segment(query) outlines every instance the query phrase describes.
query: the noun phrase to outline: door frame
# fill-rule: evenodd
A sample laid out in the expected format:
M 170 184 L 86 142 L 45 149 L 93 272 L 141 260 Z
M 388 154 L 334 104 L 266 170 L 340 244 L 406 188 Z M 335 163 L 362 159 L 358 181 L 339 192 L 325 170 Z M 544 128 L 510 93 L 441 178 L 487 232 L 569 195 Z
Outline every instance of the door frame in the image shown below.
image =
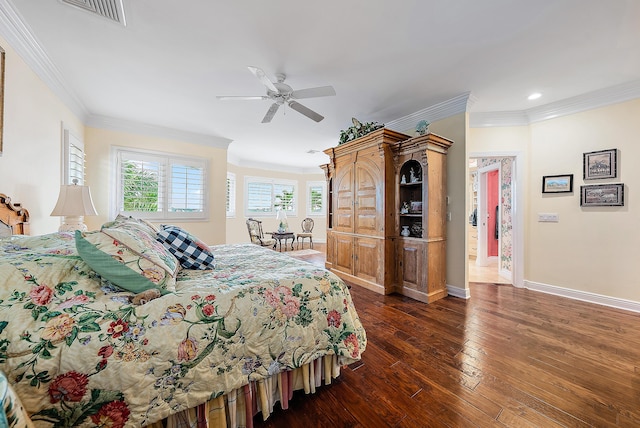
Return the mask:
M 512 285 L 519 288 L 524 288 L 524 273 L 525 269 L 524 248 L 524 152 L 518 151 L 497 151 L 495 152 L 469 152 L 467 161 L 471 158 L 503 158 L 508 157 L 513 159 L 513 167 L 511 180 L 512 184 Z M 480 203 L 480 197 L 477 202 Z

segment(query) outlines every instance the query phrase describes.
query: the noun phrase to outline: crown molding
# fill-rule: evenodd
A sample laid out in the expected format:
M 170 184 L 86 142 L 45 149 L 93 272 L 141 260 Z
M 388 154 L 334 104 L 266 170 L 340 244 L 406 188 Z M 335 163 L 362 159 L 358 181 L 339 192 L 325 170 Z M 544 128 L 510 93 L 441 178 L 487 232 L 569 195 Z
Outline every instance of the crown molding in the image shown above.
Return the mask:
M 386 123 L 385 126 L 390 129 L 407 130 L 412 130 L 420 120 L 425 120 L 430 123 L 465 112 L 469 109 L 476 99 L 469 91 L 458 96 L 423 109 L 416 112 L 392 121 Z
M 150 133 L 157 136 L 174 138 L 215 147 L 227 148 L 231 140 L 224 138 L 192 133 L 183 131 L 92 115 L 77 95 L 66 82 L 58 68 L 52 62 L 25 22 L 9 0 L 0 0 L 0 34 L 34 72 L 71 111 L 84 123 L 102 128 L 112 125 L 117 129 L 140 133 Z M 469 126 L 473 128 L 488 127 L 525 126 L 529 124 L 605 106 L 640 98 L 640 80 L 629 82 L 525 110 L 493 112 L 469 112 Z M 432 122 L 469 111 L 476 99 L 469 91 L 458 96 L 386 123 L 390 129 L 412 130 L 420 120 Z M 307 173 L 308 168 L 294 168 L 297 173 Z M 271 165 L 271 168 L 281 169 L 282 165 Z
M 629 82 L 594 91 L 584 94 L 526 110 L 530 123 L 532 123 L 577 113 L 588 110 L 628 101 L 636 98 L 640 98 L 640 80 Z
M 88 110 L 75 93 L 66 83 L 59 69 L 55 66 L 14 7 L 8 0 L 0 0 L 0 34 L 11 46 L 32 70 L 74 114 L 84 121 L 88 115 Z
M 640 79 L 602 89 L 566 99 L 521 111 L 483 112 L 469 113 L 469 126 L 473 128 L 504 126 L 520 126 L 568 115 L 640 98 Z
M 137 122 L 121 119 L 98 115 L 90 115 L 86 121 L 86 126 L 104 129 L 131 133 L 168 139 L 178 140 L 211 147 L 226 149 L 233 140 L 221 137 L 201 134 Z

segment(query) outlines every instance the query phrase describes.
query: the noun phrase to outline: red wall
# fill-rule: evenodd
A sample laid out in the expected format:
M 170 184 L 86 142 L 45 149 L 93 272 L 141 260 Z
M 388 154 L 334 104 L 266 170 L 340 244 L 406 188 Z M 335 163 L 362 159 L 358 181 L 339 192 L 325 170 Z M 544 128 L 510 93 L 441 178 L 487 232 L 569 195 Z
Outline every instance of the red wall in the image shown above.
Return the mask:
M 499 207 L 499 183 L 498 170 L 487 172 L 487 209 L 488 213 L 487 230 L 487 256 L 498 256 L 498 246 L 499 240 L 497 239 L 496 230 L 498 218 L 497 217 L 497 211 L 496 207 Z

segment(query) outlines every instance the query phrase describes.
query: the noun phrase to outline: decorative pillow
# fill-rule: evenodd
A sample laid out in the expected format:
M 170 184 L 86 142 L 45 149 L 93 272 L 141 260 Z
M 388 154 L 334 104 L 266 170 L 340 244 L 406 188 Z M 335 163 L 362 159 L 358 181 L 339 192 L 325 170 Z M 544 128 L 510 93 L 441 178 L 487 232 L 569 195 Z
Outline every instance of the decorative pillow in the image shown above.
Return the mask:
M 157 233 L 157 238 L 178 260 L 183 268 L 190 269 L 202 270 L 215 269 L 214 256 L 210 249 L 206 244 L 183 229 L 179 227 L 170 225 L 161 225 L 161 230 Z
M 104 228 L 100 231 L 84 233 L 77 232 L 75 237 L 77 251 L 84 261 L 95 271 L 105 279 L 117 286 L 134 293 L 139 293 L 151 288 L 156 288 L 163 294 L 175 291 L 175 283 L 179 265 L 175 257 L 153 238 L 145 232 L 114 228 Z
M 141 223 L 147 226 L 157 234 L 160 230 L 157 226 L 150 222 L 144 219 L 138 219 Z
M 133 217 L 129 216 L 125 216 L 119 213 L 115 220 L 104 224 L 102 228 L 107 228 L 111 229 L 113 228 L 126 229 L 128 230 L 145 232 L 153 237 L 156 235 L 159 230 L 157 227 L 146 221 L 141 219 L 137 219 Z

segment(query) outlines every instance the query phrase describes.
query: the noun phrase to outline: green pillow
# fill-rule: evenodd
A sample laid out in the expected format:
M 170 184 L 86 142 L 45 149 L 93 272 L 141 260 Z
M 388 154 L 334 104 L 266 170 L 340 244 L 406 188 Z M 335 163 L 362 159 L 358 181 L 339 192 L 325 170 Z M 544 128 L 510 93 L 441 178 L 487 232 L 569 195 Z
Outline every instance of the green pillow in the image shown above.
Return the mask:
M 107 234 L 104 230 L 85 233 L 76 230 L 75 239 L 77 251 L 87 265 L 105 279 L 117 286 L 134 293 L 139 293 L 151 288 L 157 288 L 163 295 L 175 291 L 175 278 L 179 265 L 176 259 L 170 254 L 158 253 L 155 248 L 148 246 L 146 242 L 136 240 L 134 236 L 121 231 L 118 237 L 128 239 L 117 239 Z

